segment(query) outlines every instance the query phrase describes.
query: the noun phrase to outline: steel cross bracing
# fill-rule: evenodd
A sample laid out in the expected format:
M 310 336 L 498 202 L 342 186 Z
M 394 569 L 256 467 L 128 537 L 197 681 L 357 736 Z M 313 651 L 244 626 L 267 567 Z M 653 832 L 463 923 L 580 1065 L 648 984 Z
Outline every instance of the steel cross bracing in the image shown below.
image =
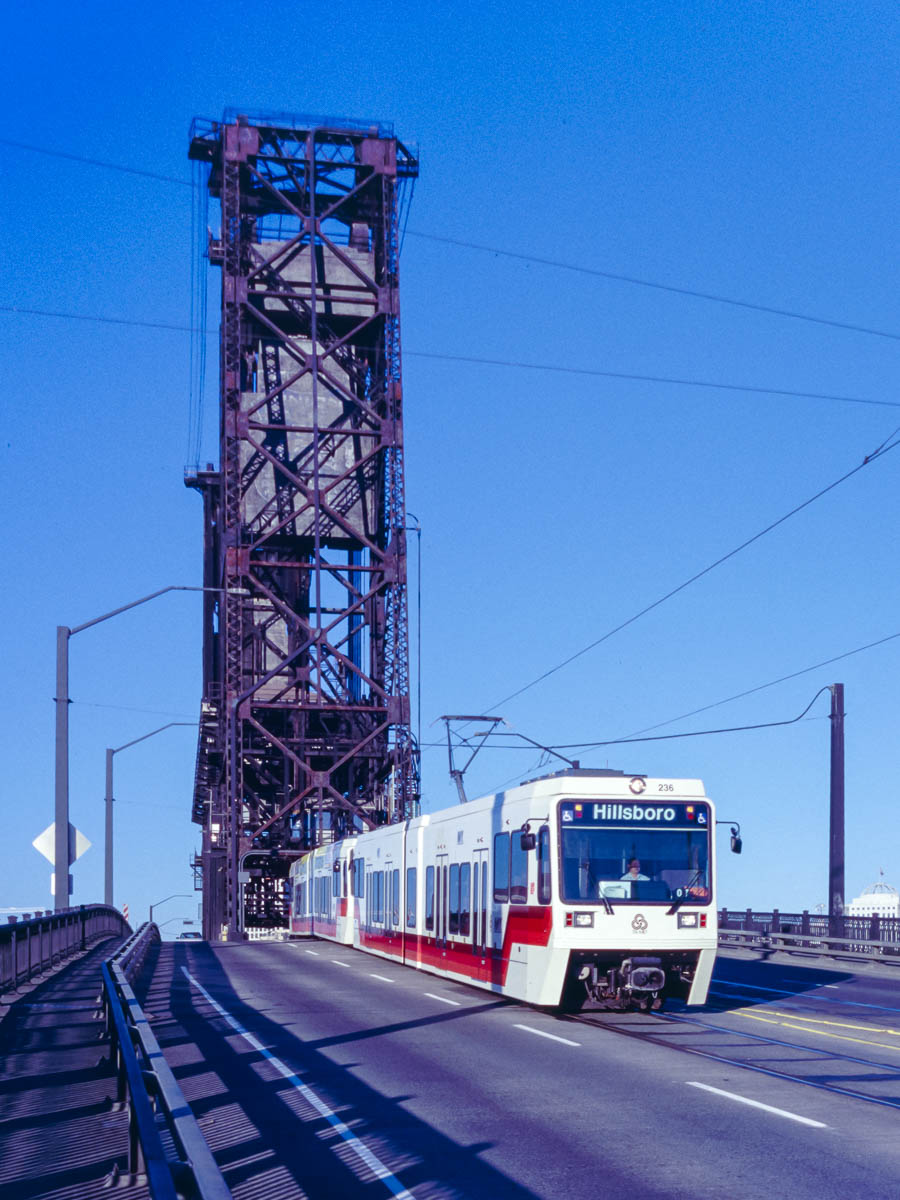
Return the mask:
M 417 161 L 385 126 L 319 125 L 289 118 L 227 118 L 222 122 L 195 122 L 189 156 L 209 165 L 209 191 L 221 204 L 221 235 L 209 239 L 209 259 L 222 267 L 220 469 L 199 472 L 187 481 L 205 492 L 205 585 L 222 589 L 205 605 L 204 687 L 193 818 L 204 826 L 202 866 L 206 936 L 284 922 L 286 872 L 298 852 L 354 830 L 404 818 L 416 811 L 419 768 L 410 723 L 402 400 L 398 280 L 399 228 L 403 184 L 417 175 Z

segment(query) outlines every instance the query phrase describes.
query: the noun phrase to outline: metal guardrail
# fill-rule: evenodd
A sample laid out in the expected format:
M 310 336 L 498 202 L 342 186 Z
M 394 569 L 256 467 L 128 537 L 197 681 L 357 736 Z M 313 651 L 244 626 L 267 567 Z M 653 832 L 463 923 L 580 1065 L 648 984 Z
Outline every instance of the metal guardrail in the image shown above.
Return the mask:
M 805 911 L 799 914 L 752 911 L 730 912 L 724 909 L 719 912 L 719 945 L 771 950 L 780 949 L 793 953 L 900 965 L 900 919 L 875 916 L 843 916 L 834 918 Z
M 230 1200 L 231 1195 L 205 1139 L 132 989 L 132 983 L 152 945 L 160 940 L 158 926 L 146 923 L 102 966 L 106 1026 L 117 1083 L 116 1105 L 129 1110 L 129 1139 L 128 1172 L 135 1181 L 145 1178 L 153 1200 Z
M 76 953 L 105 938 L 119 937 L 131 932 L 131 927 L 117 909 L 104 905 L 90 905 L 39 914 L 21 919 L 9 918 L 6 926 L 0 926 L 0 994 L 14 990 Z

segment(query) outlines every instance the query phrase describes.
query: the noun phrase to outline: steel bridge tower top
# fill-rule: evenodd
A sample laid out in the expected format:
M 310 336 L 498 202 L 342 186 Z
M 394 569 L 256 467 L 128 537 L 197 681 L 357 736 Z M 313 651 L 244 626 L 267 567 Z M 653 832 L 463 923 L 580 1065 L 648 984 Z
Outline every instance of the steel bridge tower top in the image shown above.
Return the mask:
M 221 210 L 221 231 L 209 235 L 207 254 L 222 271 L 220 349 L 220 466 L 187 479 L 204 493 L 205 585 L 211 588 L 204 613 L 203 696 L 193 819 L 204 826 L 202 870 L 207 937 L 282 921 L 286 872 L 297 852 L 354 830 L 406 818 L 418 804 L 418 753 L 411 734 L 399 297 L 399 234 L 404 184 L 417 175 L 418 162 L 387 125 L 227 112 L 222 121 L 194 121 L 189 156 L 208 167 L 206 186 Z

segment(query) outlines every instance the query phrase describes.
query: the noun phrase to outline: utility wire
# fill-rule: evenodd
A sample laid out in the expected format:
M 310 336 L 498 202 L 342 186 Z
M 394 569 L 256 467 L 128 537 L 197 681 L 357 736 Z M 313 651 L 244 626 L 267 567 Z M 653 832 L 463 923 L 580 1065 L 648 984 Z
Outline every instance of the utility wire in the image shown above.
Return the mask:
M 408 236 L 484 252 L 512 259 L 556 268 L 589 276 L 602 278 L 666 292 L 821 325 L 900 341 L 899 333 L 811 315 L 800 312 L 737 299 L 718 294 L 705 292 L 680 286 L 661 283 L 638 277 L 596 269 L 572 263 L 519 252 L 510 251 L 491 246 L 408 229 Z
M 900 402 L 844 395 L 762 387 L 757 386 L 619 372 L 508 360 L 461 356 L 431 352 L 403 350 L 404 356 L 438 360 L 589 376 L 659 384 L 781 396 L 792 398 L 821 400 L 889 407 L 900 407 Z M 0 312 L 128 326 L 218 336 L 218 329 L 206 329 L 181 324 L 154 322 L 97 315 L 91 315 L 0 304 Z
M 0 144 L 26 150 L 47 156 L 59 158 L 116 171 L 144 177 L 188 187 L 193 187 L 193 183 L 188 180 L 93 158 L 38 146 L 5 138 L 0 138 Z
M 688 288 L 530 254 L 506 250 L 497 247 L 404 228 L 403 235 L 492 254 L 498 256 L 573 272 L 591 277 L 602 278 L 683 296 L 701 299 L 726 305 L 893 340 L 900 340 L 899 333 L 817 316 Z M 0 144 L 50 156 L 192 188 L 195 182 L 141 169 L 8 139 L 0 139 Z
M 900 631 L 831 658 L 734 695 L 690 711 L 679 716 L 629 734 L 628 737 L 636 737 L 640 734 L 648 733 L 676 722 L 748 696 L 843 660 L 867 650 L 884 644 L 900 637 Z
M 658 383 L 680 386 L 694 387 L 801 398 L 806 398 L 893 407 L 900 407 L 900 402 L 878 400 L 834 394 L 797 391 L 674 377 L 660 377 L 649 375 L 517 361 L 406 350 L 405 356 L 436 360 L 513 368 L 609 378 L 630 381 Z
M 883 443 L 858 465 L 776 520 L 632 616 L 537 677 L 508 695 L 485 706 L 485 711 L 495 710 L 546 679 L 641 618 L 747 548 L 856 474 L 861 470 L 899 445 L 900 441 L 893 441 L 889 444 Z

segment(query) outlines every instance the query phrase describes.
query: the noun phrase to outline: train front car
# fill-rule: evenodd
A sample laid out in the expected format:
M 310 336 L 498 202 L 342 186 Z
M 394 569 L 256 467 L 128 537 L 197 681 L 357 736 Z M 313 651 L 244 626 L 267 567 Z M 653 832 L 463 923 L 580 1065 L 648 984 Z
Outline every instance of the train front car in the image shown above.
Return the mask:
M 714 898 L 714 811 L 699 780 L 658 779 L 607 772 L 571 771 L 557 776 L 557 796 L 549 807 L 557 844 L 552 956 L 558 971 L 565 959 L 560 1006 L 572 1012 L 590 1001 L 608 1008 L 659 1009 L 670 996 L 695 1006 L 706 1001 L 717 946 L 717 925 Z

